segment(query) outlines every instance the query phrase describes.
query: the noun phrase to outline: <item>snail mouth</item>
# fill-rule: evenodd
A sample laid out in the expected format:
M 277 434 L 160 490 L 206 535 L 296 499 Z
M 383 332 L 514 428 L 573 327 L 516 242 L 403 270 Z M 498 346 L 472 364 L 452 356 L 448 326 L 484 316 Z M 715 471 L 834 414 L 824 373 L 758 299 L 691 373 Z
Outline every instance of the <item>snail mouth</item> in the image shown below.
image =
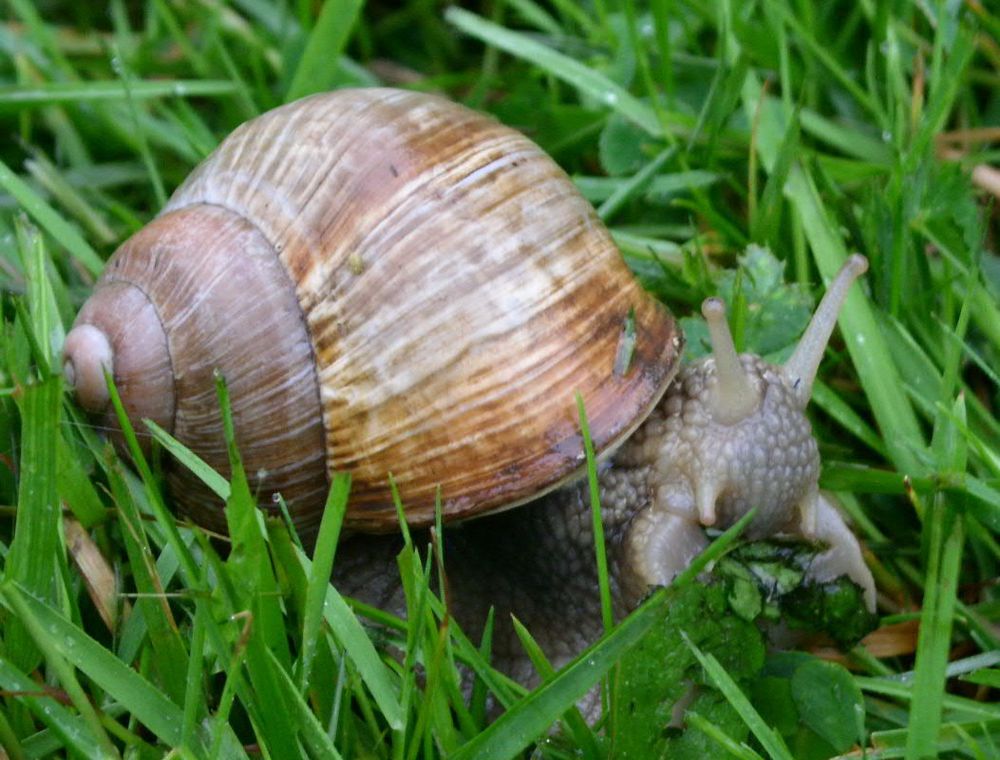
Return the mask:
M 82 309 L 73 328 L 67 336 L 63 351 L 63 371 L 67 384 L 73 391 L 80 406 L 91 414 L 105 415 L 113 428 L 118 428 L 115 415 L 111 407 L 106 375 L 112 377 L 126 412 L 131 420 L 150 419 L 170 432 L 174 425 L 174 389 L 172 366 L 166 335 L 155 307 L 142 289 L 127 281 L 109 280 L 101 284 Z

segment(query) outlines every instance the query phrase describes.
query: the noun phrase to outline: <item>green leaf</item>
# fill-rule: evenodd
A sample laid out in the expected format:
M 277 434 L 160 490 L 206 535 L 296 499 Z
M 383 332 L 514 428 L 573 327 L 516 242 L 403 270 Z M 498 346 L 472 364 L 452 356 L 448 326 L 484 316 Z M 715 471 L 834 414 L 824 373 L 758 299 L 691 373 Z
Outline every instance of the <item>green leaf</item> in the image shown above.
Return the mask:
M 705 680 L 699 661 L 685 643 L 687 637 L 726 661 L 725 667 L 734 678 L 742 682 L 757 675 L 764 662 L 764 641 L 755 624 L 733 616 L 727 599 L 728 591 L 720 582 L 707 585 L 692 583 L 670 592 L 656 623 L 622 659 L 614 682 L 612 751 L 615 757 L 639 759 L 653 757 L 690 758 L 707 757 L 717 750 L 717 745 L 703 732 L 668 729 L 675 721 L 674 711 L 679 700 L 694 696 L 695 702 L 685 707 L 706 718 L 736 741 L 745 741 L 748 731 L 738 714 L 718 691 L 707 685 L 699 689 Z
M 779 735 L 770 728 L 752 706 L 746 696 L 724 667 L 713 655 L 704 653 L 685 635 L 684 642 L 691 650 L 706 671 L 711 680 L 735 709 L 754 735 L 771 757 L 780 760 L 793 760 L 791 754 Z
M 788 592 L 780 601 L 780 606 L 790 626 L 794 628 L 828 634 L 842 649 L 848 649 L 877 627 L 878 617 L 867 610 L 862 589 L 847 577 L 841 577 L 827 583 L 807 583 Z
M 799 727 L 800 717 L 792 694 L 791 679 L 787 677 L 780 677 L 772 675 L 764 675 L 753 683 L 750 694 L 752 702 L 766 722 L 786 737 L 793 735 Z
M 612 177 L 630 175 L 638 171 L 648 162 L 651 151 L 655 145 L 647 132 L 619 114 L 612 114 L 607 120 L 598 140 L 599 157 L 603 170 Z
M 861 691 L 849 673 L 838 664 L 817 659 L 812 659 L 796 669 L 791 681 L 791 692 L 802 721 L 829 743 L 838 752 L 845 752 L 856 743 L 861 741 L 859 729 L 864 723 L 864 706 Z
M 747 321 L 745 327 L 743 345 L 737 348 L 773 358 L 783 358 L 790 353 L 809 320 L 813 301 L 808 292 L 797 283 L 786 284 L 784 278 L 784 262 L 778 260 L 767 248 L 750 244 L 739 259 L 740 271 L 726 270 L 718 280 L 718 295 L 728 304 L 734 304 L 738 282 L 746 305 Z M 701 317 L 685 317 L 681 321 L 687 341 L 685 355 L 689 361 L 710 353 L 711 345 L 706 324 Z

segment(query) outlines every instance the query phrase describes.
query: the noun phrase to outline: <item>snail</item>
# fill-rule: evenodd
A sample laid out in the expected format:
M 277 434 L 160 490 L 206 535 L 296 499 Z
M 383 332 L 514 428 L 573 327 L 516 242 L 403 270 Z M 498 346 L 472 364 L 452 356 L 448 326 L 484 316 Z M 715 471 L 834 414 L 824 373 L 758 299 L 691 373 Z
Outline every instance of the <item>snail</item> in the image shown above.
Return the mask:
M 852 256 L 829 289 L 792 358 L 782 368 L 734 351 L 721 302 L 710 298 L 702 308 L 712 334 L 714 355 L 680 369 L 683 339 L 671 313 L 638 286 L 594 212 L 558 166 L 522 134 L 439 96 L 379 88 L 328 92 L 282 106 L 241 126 L 186 179 L 159 216 L 115 252 L 64 343 L 64 372 L 80 404 L 114 428 L 104 372 L 112 374 L 131 420 L 153 419 L 220 472 L 229 469 L 212 374 L 218 369 L 228 380 L 238 445 L 264 509 L 279 492 L 302 533 L 315 530 L 332 472 L 351 471 L 353 488 L 345 525 L 355 534 L 338 558 L 335 581 L 357 597 L 400 607 L 392 538 L 358 534 L 399 531 L 388 475 L 391 472 L 412 525 L 432 523 L 438 494 L 444 520 L 460 521 L 446 565 L 458 620 L 482 620 L 489 605 L 516 611 L 558 663 L 600 633 L 586 485 L 578 482 L 585 455 L 573 395 L 582 397 L 601 464 L 599 475 L 616 602 L 626 611 L 656 585 L 668 582 L 707 542 L 702 526 L 726 527 L 756 505 L 751 537 L 784 532 L 815 538 L 829 546 L 812 568 L 814 578 L 850 575 L 874 607 L 874 584 L 856 539 L 818 485 L 819 455 L 804 413 L 815 374 L 848 287 L 866 268 L 864 257 Z M 167 464 L 165 480 L 183 512 L 212 529 L 225 526 L 221 505 L 184 468 Z

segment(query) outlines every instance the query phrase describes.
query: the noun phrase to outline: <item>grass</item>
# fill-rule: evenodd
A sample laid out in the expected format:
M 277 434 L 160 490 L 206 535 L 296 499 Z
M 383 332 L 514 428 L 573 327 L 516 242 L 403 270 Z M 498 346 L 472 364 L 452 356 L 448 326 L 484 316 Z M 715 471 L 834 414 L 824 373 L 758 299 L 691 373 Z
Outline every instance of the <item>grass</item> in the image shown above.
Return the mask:
M 682 736 L 670 734 L 672 756 L 803 757 L 1000 756 L 998 567 L 1000 559 L 1000 271 L 995 204 L 1000 184 L 1000 12 L 977 0 L 961 3 L 633 0 L 511 0 L 446 8 L 435 3 L 111 1 L 108 5 L 7 0 L 0 35 L 0 284 L 4 292 L 0 344 L 0 742 L 9 758 L 58 756 L 301 757 L 513 757 L 532 748 L 543 757 L 644 756 L 632 745 L 621 675 L 657 669 L 641 653 L 668 639 L 685 662 L 649 690 L 676 689 L 677 671 L 703 685 Z M 236 125 L 293 97 L 334 87 L 383 83 L 444 92 L 525 131 L 562 164 L 603 217 L 639 278 L 680 315 L 697 350 L 697 305 L 707 295 L 725 295 L 740 348 L 781 354 L 804 323 L 803 300 L 855 249 L 872 261 L 864 288 L 853 291 L 820 375 L 811 414 L 824 459 L 822 486 L 837 492 L 864 543 L 880 589 L 879 629 L 845 655 L 813 642 L 806 652 L 736 657 L 760 645 L 734 598 L 700 590 L 689 573 L 673 590 L 658 592 L 593 647 L 530 693 L 490 667 L 490 626 L 480 641 L 470 640 L 446 614 L 431 568 L 411 543 L 398 560 L 411 612 L 405 622 L 345 599 L 327 581 L 347 492 L 346 480 L 336 480 L 322 528 L 326 549 L 310 559 L 282 523 L 257 514 L 234 448 L 232 482 L 204 475 L 229 500 L 231 550 L 222 555 L 203 531 L 175 520 L 159 487 L 157 462 L 127 468 L 66 397 L 56 370 L 63 334 L 112 249 L 154 215 L 170 191 Z M 570 712 L 576 700 L 604 679 L 607 722 L 591 728 Z M 782 261 L 788 286 L 763 287 L 766 259 L 743 254 L 749 244 L 766 247 Z M 736 545 L 716 542 L 710 551 L 737 590 L 741 570 L 723 561 Z M 493 723 L 487 721 L 486 694 L 508 711 Z M 475 676 L 470 702 L 463 697 L 460 665 Z

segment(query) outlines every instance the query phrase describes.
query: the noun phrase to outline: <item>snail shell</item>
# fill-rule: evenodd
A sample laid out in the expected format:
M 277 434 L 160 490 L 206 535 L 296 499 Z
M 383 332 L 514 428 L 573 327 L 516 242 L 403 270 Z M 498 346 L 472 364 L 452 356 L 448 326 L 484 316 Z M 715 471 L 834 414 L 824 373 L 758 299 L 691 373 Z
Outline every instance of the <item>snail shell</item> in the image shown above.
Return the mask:
M 577 473 L 584 457 L 573 393 L 582 394 L 598 452 L 617 444 L 641 423 L 676 371 L 682 341 L 671 315 L 638 287 L 600 221 L 561 169 L 524 135 L 441 97 L 389 89 L 357 89 L 317 95 L 276 109 L 239 127 L 178 189 L 160 215 L 116 251 L 66 341 L 64 369 L 84 407 L 110 418 L 102 368 L 110 369 L 133 423 L 150 417 L 221 472 L 229 470 L 212 372 L 219 370 L 229 383 L 237 439 L 248 475 L 264 506 L 280 491 L 300 528 L 308 533 L 318 522 L 331 472 L 353 474 L 348 526 L 391 531 L 397 522 L 387 477 L 392 473 L 411 523 L 431 522 L 439 487 L 444 515 L 460 517 L 525 502 Z M 167 480 L 177 503 L 197 520 L 213 528 L 225 525 L 222 512 L 184 468 L 168 464 Z M 624 325 L 634 320 L 635 344 L 628 368 L 619 367 Z

